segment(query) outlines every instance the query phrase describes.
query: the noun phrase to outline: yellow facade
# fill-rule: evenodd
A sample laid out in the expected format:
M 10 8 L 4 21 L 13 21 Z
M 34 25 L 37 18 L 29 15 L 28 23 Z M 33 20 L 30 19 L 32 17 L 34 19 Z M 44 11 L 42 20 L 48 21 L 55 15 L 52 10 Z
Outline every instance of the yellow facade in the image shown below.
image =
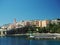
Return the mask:
M 42 27 L 46 27 L 49 23 L 49 21 L 47 20 L 43 20 L 42 23 Z

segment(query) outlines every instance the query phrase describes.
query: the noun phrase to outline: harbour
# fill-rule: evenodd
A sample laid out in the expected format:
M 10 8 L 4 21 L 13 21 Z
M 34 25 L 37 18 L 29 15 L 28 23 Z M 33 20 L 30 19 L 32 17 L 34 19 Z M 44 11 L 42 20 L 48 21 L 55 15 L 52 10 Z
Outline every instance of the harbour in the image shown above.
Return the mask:
M 0 45 L 60 45 L 60 0 L 0 0 Z

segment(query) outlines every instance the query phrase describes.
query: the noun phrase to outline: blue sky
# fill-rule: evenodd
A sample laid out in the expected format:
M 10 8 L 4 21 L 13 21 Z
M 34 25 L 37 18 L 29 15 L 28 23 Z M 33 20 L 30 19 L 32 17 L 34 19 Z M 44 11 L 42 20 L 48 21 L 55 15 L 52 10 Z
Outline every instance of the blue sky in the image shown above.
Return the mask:
M 0 0 L 0 25 L 7 24 L 8 23 L 12 23 L 14 18 L 18 19 L 17 20 L 17 21 L 24 20 L 31 20 L 38 19 L 42 20 L 47 19 L 51 19 L 60 18 L 60 0 Z

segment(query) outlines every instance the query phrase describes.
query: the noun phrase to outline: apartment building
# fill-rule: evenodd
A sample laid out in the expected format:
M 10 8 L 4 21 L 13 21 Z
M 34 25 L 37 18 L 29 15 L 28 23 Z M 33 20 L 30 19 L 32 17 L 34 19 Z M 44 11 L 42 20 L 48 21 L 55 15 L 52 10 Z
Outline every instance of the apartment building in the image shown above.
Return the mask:
M 35 25 L 37 27 L 42 27 L 42 21 L 38 20 L 34 20 L 32 23 L 34 24 L 31 25 Z
M 49 20 L 43 20 L 42 23 L 42 27 L 46 27 L 49 23 Z
M 55 23 L 56 24 L 60 24 L 60 19 L 54 19 L 56 20 L 51 20 L 51 23 L 54 24 Z

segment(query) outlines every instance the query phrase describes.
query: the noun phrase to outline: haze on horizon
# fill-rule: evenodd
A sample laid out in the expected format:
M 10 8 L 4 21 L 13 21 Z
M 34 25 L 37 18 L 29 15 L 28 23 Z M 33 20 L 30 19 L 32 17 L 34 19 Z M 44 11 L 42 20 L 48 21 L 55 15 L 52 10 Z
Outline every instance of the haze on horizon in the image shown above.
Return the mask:
M 60 18 L 60 0 L 0 0 L 0 25 L 7 24 L 8 23 L 12 23 L 14 18 L 18 19 L 17 20 L 17 21 L 24 20 L 32 20 L 37 19 L 41 20 L 46 19 L 53 19 Z

